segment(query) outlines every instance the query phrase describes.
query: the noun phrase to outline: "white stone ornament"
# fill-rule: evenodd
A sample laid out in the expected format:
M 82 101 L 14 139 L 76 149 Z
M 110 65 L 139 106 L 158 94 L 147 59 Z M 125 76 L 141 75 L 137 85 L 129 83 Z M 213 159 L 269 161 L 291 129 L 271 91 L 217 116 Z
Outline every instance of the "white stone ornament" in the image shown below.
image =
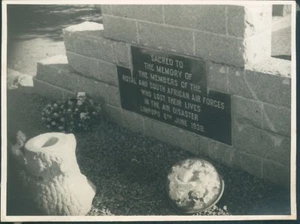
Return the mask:
M 32 192 L 33 200 L 44 215 L 84 215 L 88 213 L 91 208 L 92 202 L 95 195 L 95 187 L 80 171 L 77 161 L 75 152 L 76 146 L 76 140 L 74 134 L 68 134 L 52 132 L 39 135 L 26 142 L 24 152 L 25 165 L 27 169 L 29 178 L 28 185 L 29 188 Z
M 196 158 L 192 158 L 180 162 L 174 165 L 168 175 L 167 182 L 167 190 L 170 201 L 172 206 L 182 213 L 190 214 L 194 213 L 201 212 L 208 209 L 214 205 L 219 201 L 222 196 L 224 189 L 224 182 L 212 164 L 205 160 Z

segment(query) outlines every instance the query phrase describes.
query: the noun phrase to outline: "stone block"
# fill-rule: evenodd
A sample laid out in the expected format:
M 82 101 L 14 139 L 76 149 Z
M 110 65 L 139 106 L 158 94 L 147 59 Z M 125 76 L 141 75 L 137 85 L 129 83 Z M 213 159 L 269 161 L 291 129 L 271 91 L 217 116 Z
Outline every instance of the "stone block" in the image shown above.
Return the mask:
M 290 162 L 291 145 L 290 138 L 279 135 L 260 129 L 251 126 L 246 124 L 242 124 L 237 122 L 233 122 L 233 147 L 240 151 L 246 152 L 246 153 L 255 155 L 266 159 L 270 159 L 284 165 L 288 165 Z
M 83 34 L 81 35 L 86 35 L 97 38 L 98 37 L 102 37 L 103 35 L 103 24 L 98 23 L 94 22 L 90 22 L 86 21 L 78 24 L 72 25 L 67 27 L 62 30 L 63 31 L 64 39 L 67 38 L 65 41 L 66 48 L 67 50 L 72 49 L 74 49 L 74 44 L 73 46 L 74 41 L 73 38 L 79 36 L 77 35 Z M 76 36 L 74 36 L 72 35 L 76 33 Z M 69 38 L 71 38 L 71 39 L 67 39 Z
M 111 15 L 111 5 L 102 5 L 100 6 L 102 15 L 104 14 Z
M 207 79 L 208 84 L 207 84 L 209 88 L 220 92 L 227 93 L 228 93 L 228 74 L 229 70 L 228 66 L 211 62 L 206 63 L 208 67 L 207 72 L 208 70 Z
M 163 23 L 163 12 L 162 5 L 111 5 L 111 9 L 112 15 L 121 17 L 134 19 L 159 23 Z
M 72 69 L 80 74 L 89 78 L 93 78 L 97 80 L 101 80 L 100 73 L 101 70 L 99 70 L 98 60 L 93 58 L 86 57 L 70 51 L 67 51 L 66 54 L 68 58 L 69 64 Z
M 261 157 L 249 154 L 236 150 L 232 158 L 232 163 L 233 167 L 237 167 L 242 169 L 255 176 L 261 178 L 262 176 L 262 159 Z
M 282 76 L 270 74 L 271 72 L 265 73 L 267 71 L 259 72 L 254 70 L 254 68 L 244 70 L 230 66 L 229 65 L 228 82 L 229 94 L 235 94 L 247 98 L 254 99 L 260 101 L 290 108 L 291 104 L 291 78 L 288 76 Z
M 122 66 L 127 68 L 131 68 L 132 67 L 131 62 L 131 48 L 129 44 L 122 42 L 114 41 L 113 44 L 114 53 L 115 57 L 115 61 L 117 65 Z
M 105 117 L 111 121 L 112 121 L 119 125 L 122 125 L 122 109 L 118 107 L 113 106 L 108 104 L 104 104 L 102 105 L 103 107 L 103 112 Z
M 56 86 L 50 84 L 39 80 L 35 77 L 33 78 L 34 86 L 34 92 L 46 98 L 53 100 L 60 100 L 64 99 L 62 88 L 60 88 Z
M 190 28 L 203 31 L 221 34 L 226 34 L 226 24 L 225 5 L 168 5 L 164 7 L 165 23 L 170 25 L 182 27 L 186 28 Z
M 247 5 L 243 6 L 224 6 L 226 10 L 227 16 L 225 22 L 227 21 L 227 31 L 229 35 L 223 35 L 212 33 L 208 33 L 199 31 L 195 31 L 195 56 L 202 57 L 212 61 L 222 63 L 239 67 L 243 67 L 247 64 L 252 64 L 260 62 L 271 56 L 271 24 L 272 20 L 271 11 L 271 6 L 258 6 Z
M 125 110 L 122 110 L 122 123 L 121 125 L 130 130 L 134 132 L 144 133 L 144 117 L 136 113 Z
M 104 116 L 108 118 L 110 120 L 121 126 L 122 126 L 134 132 L 144 133 L 144 120 L 143 116 L 140 115 L 123 109 L 118 107 L 113 106 L 108 104 L 104 104 L 103 106 Z
M 275 16 L 285 16 L 289 14 L 291 14 L 292 6 L 293 5 L 273 5 L 272 15 Z
M 270 27 L 269 29 L 263 32 L 257 34 L 253 36 L 245 38 L 244 41 L 244 50 L 243 48 L 244 53 L 243 55 L 246 66 L 249 64 L 254 64 L 259 63 L 266 60 L 271 57 L 271 45 L 272 41 L 271 40 L 271 36 L 272 32 Z
M 289 5 L 284 5 L 283 12 L 283 16 L 287 16 L 287 15 L 291 14 L 292 10 L 292 5 L 291 4 Z
M 261 5 L 247 5 L 245 8 L 245 25 L 246 23 L 245 31 L 245 35 L 246 37 L 250 37 L 257 34 L 265 31 L 271 28 L 272 26 L 272 5 L 270 4 L 263 4 Z
M 114 63 L 115 63 L 113 50 L 112 41 L 104 38 L 103 33 L 103 24 L 95 24 L 94 31 L 89 29 L 90 24 L 85 22 L 77 25 L 66 28 L 63 32 L 64 36 L 64 40 L 65 46 L 67 51 L 71 51 L 79 54 L 99 59 L 104 61 Z
M 279 107 L 274 105 L 268 104 L 264 104 L 263 107 L 263 128 L 282 135 L 290 136 L 291 130 L 291 110 L 287 108 L 283 107 Z
M 238 67 L 244 67 L 245 62 L 244 59 L 245 45 L 244 47 L 243 39 L 227 36 L 223 36 L 215 34 L 195 31 L 195 56 L 203 58 L 214 62 L 237 66 Z
M 63 31 L 63 38 L 64 42 L 65 50 L 75 51 L 75 42 L 76 36 L 72 35 L 74 33 L 70 32 L 66 32 L 64 29 Z
M 208 156 L 213 160 L 216 161 L 218 161 L 229 166 L 233 165 L 232 164 L 232 158 L 234 154 L 235 149 L 234 151 L 233 147 L 227 145 L 213 140 L 211 140 L 209 144 Z
M 178 138 L 182 141 L 179 144 L 181 148 L 190 152 L 196 155 L 203 156 L 208 156 L 209 145 L 210 139 L 185 130 L 179 129 L 179 134 Z
M 255 93 L 250 87 L 246 78 L 246 74 L 244 70 L 230 66 L 229 65 L 228 80 L 228 90 L 230 94 L 234 94 L 245 97 L 245 98 L 256 99 L 256 95 Z
M 266 30 L 271 28 L 272 22 L 272 5 L 245 5 L 241 6 L 235 5 L 227 5 L 227 22 L 228 34 L 232 36 L 243 37 L 245 38 L 253 36 Z
M 138 40 L 137 25 L 135 20 L 122 18 L 120 17 L 116 17 L 107 15 L 103 15 L 104 35 L 105 37 L 110 38 L 115 40 L 119 40 L 135 44 L 139 43 L 138 42 Z
M 175 52 L 181 54 L 193 55 L 193 31 L 165 25 L 148 23 L 144 22 L 139 22 L 138 24 L 139 40 L 139 44 L 149 47 L 160 49 L 163 49 L 167 51 Z
M 51 57 L 43 60 L 42 60 L 37 63 L 37 73 L 36 78 L 44 82 L 63 88 L 71 91 L 76 92 L 78 88 L 78 84 L 77 75 L 70 71 L 70 68 L 68 64 L 66 56 L 62 55 L 58 56 Z
M 131 60 L 130 49 L 130 45 L 127 43 L 119 41 L 115 41 L 105 38 L 104 35 L 103 26 L 99 27 L 95 30 L 84 30 L 84 27 L 85 23 L 81 24 L 78 24 L 76 29 L 64 29 L 64 40 L 65 46 L 67 51 L 70 51 L 82 55 L 94 58 L 99 59 L 106 62 L 115 63 L 121 66 L 127 67 L 130 66 Z
M 232 95 L 232 110 L 231 108 L 233 118 L 241 123 L 245 123 L 260 128 L 262 128 L 263 114 L 263 105 L 261 102 L 249 99 L 248 99 L 234 95 L 233 97 Z
M 56 64 L 66 65 L 68 64 L 68 60 L 66 56 L 64 55 L 57 55 L 43 59 L 37 62 L 44 65 L 54 65 L 52 64 L 58 65 Z
M 97 100 L 101 101 L 106 104 L 112 105 L 117 107 L 121 107 L 120 99 L 119 88 L 108 84 L 91 79 L 88 78 L 83 76 L 78 76 L 79 91 L 85 92 L 89 95 L 95 100 L 97 101 Z
M 82 23 L 69 26 L 63 29 L 63 32 L 69 32 L 73 33 L 74 32 L 91 31 L 103 30 L 103 25 L 99 23 L 86 21 L 84 22 L 82 22 Z
M 75 53 L 76 53 L 90 57 L 99 59 L 104 61 L 113 63 L 115 62 L 114 57 L 113 50 L 112 41 L 102 37 L 103 31 L 99 32 L 96 32 L 100 35 L 97 37 L 86 35 L 81 34 L 77 36 L 75 44 Z
M 262 168 L 263 174 L 263 179 L 286 187 L 286 188 L 290 188 L 290 176 L 291 174 L 290 169 L 291 171 L 290 166 L 285 166 L 269 160 L 263 160 L 263 170 Z
M 273 17 L 272 26 L 272 44 L 273 46 L 278 43 L 278 40 L 281 41 L 279 33 L 283 32 L 282 30 L 282 29 L 286 29 L 286 32 L 284 32 L 290 34 L 291 30 L 292 22 L 292 16 L 290 15 L 286 15 L 288 16 L 280 17 Z M 279 52 L 279 54 L 283 51 L 280 49 L 272 48 L 272 55 L 277 55 Z M 290 47 L 292 46 L 287 46 L 289 47 L 286 47 L 284 52 L 289 51 L 289 52 L 291 51 Z
M 230 5 L 228 5 L 227 8 L 227 23 L 228 35 L 234 36 L 237 37 L 244 37 L 245 27 L 245 10 L 244 6 Z
M 209 139 L 195 134 L 164 123 L 146 117 L 144 118 L 145 130 L 145 135 L 147 135 L 168 143 L 176 147 L 179 147 L 192 153 L 196 155 L 208 155 L 209 145 Z
M 91 78 L 116 86 L 118 86 L 117 69 L 115 64 L 110 63 L 93 58 L 81 55 L 68 51 L 66 53 L 67 55 L 70 67 L 76 71 L 84 76 Z
M 271 75 L 275 75 L 285 77 L 290 77 L 291 75 L 291 61 L 281 59 L 272 57 L 271 57 L 262 62 L 254 65 L 248 65 L 246 69 L 254 72 L 258 72 Z
M 269 103 L 290 108 L 291 104 L 291 77 L 285 77 L 267 74 L 248 70 L 246 70 L 246 78 L 248 87 L 251 91 L 256 99 Z

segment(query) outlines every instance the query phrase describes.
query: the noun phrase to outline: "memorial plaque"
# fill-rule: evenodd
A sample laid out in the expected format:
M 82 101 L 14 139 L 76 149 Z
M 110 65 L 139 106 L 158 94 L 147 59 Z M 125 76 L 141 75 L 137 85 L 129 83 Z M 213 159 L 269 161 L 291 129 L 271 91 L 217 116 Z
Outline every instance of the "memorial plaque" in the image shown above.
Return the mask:
M 229 145 L 231 145 L 231 99 L 230 95 L 214 91 L 209 91 L 207 88 L 206 65 L 204 61 L 197 59 L 189 58 L 158 51 L 134 47 L 131 47 L 132 52 L 133 72 L 129 69 L 118 66 L 118 74 L 122 108 L 141 114 L 195 133 L 202 135 Z

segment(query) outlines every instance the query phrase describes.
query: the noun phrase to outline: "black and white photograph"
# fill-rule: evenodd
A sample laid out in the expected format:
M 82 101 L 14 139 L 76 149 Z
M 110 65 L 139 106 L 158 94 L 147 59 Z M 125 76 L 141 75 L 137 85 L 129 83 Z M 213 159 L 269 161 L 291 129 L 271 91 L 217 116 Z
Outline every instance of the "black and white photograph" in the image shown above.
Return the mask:
M 1 221 L 12 222 L 41 221 L 183 221 L 218 220 L 293 220 L 297 219 L 296 194 L 296 15 L 300 9 L 295 1 L 168 1 L 164 2 L 108 1 L 4 1 L 2 3 L 1 140 Z

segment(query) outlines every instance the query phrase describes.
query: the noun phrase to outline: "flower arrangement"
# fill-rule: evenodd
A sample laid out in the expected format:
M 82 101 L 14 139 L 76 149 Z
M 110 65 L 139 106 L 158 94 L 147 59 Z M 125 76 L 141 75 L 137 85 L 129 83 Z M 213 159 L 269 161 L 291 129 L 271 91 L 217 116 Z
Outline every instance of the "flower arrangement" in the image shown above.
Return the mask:
M 168 176 L 168 193 L 170 198 L 172 202 L 177 208 L 186 213 L 194 213 L 202 211 L 210 207 L 216 203 L 221 196 L 223 188 L 223 184 L 217 172 L 213 166 L 205 160 L 195 159 L 188 159 L 172 167 L 172 169 Z
M 57 131 L 69 133 L 70 132 L 82 131 L 82 130 L 86 131 L 92 124 L 94 124 L 101 114 L 101 107 L 95 104 L 91 98 L 87 96 L 85 92 L 78 92 L 76 98 L 68 99 L 64 101 L 57 101 L 52 104 L 48 104 L 42 111 L 42 121 L 46 124 L 47 128 L 53 131 Z

